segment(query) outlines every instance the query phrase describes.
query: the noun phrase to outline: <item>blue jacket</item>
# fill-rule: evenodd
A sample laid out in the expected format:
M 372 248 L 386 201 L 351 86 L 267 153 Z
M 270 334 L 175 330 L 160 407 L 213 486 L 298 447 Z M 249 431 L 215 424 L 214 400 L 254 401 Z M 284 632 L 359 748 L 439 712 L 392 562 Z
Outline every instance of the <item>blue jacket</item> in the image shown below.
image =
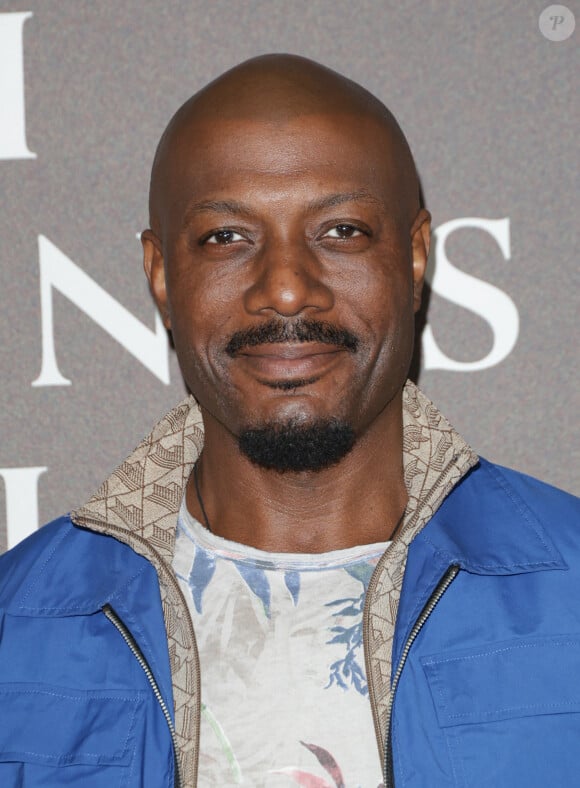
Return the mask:
M 410 546 L 397 619 L 393 652 L 394 699 L 387 752 L 392 752 L 392 773 L 387 782 L 399 788 L 570 786 L 580 784 L 580 576 L 580 503 L 576 498 L 530 478 L 482 461 L 458 483 Z M 106 614 L 111 609 L 131 635 L 167 709 L 173 715 L 172 679 L 158 579 L 153 564 L 118 539 L 75 526 L 67 515 L 44 527 L 0 559 L 0 787 L 5 788 L 56 786 L 163 788 L 176 784 L 174 750 L 169 725 L 142 665 Z

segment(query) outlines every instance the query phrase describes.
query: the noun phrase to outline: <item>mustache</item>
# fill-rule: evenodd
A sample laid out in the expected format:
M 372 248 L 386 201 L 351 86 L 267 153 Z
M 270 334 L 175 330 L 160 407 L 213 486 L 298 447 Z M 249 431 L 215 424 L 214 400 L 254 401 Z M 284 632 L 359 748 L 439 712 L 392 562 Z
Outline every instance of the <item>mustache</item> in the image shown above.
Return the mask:
M 230 338 L 225 347 L 225 352 L 231 357 L 245 348 L 265 344 L 289 342 L 316 342 L 336 346 L 354 353 L 358 350 L 359 340 L 357 336 L 345 329 L 324 321 L 302 319 L 291 323 L 272 320 L 257 326 L 235 332 Z

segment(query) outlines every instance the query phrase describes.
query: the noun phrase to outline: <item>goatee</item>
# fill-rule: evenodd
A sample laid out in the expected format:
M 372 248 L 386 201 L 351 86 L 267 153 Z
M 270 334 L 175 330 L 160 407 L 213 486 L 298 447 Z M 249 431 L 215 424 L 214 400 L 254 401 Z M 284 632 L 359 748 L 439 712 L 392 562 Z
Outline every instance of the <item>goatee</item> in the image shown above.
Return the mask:
M 351 426 L 335 419 L 308 424 L 291 421 L 286 424 L 265 425 L 257 428 L 248 428 L 241 433 L 238 439 L 239 450 L 255 464 L 264 468 L 281 472 L 320 471 L 337 463 L 345 457 L 355 444 L 355 433 Z

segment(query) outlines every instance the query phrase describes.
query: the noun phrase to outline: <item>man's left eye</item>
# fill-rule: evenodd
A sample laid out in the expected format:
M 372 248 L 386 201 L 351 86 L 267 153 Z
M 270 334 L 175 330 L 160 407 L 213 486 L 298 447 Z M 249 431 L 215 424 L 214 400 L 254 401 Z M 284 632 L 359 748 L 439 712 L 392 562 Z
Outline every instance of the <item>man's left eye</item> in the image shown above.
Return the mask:
M 362 230 L 351 224 L 341 223 L 332 228 L 325 233 L 325 237 L 328 237 L 340 239 L 349 239 L 363 234 Z

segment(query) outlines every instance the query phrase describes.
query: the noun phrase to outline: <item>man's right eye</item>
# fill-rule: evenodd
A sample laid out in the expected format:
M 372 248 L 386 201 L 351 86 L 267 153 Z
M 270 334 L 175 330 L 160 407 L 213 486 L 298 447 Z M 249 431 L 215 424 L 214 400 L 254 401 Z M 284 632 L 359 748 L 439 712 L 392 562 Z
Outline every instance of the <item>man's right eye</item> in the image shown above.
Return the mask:
M 200 241 L 200 245 L 208 244 L 223 245 L 227 245 L 243 239 L 243 236 L 239 233 L 230 229 L 223 229 L 221 230 L 213 231 L 210 233 L 205 235 Z

